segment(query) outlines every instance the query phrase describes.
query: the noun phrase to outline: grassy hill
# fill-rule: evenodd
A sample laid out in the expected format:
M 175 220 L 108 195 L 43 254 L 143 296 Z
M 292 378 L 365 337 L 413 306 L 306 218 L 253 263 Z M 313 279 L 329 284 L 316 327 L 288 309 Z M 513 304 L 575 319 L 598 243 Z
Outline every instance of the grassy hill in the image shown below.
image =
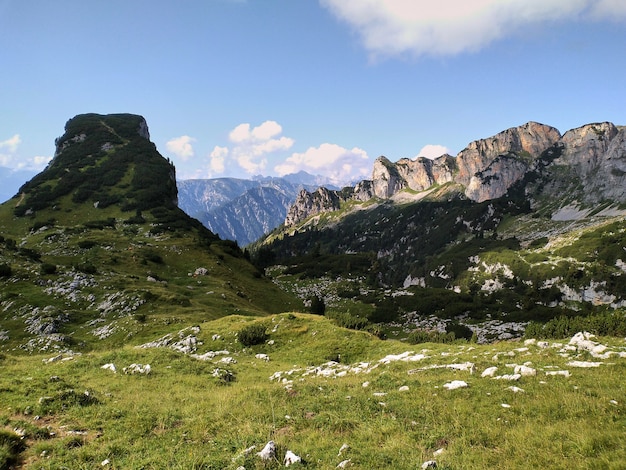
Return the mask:
M 324 317 L 289 313 L 267 317 L 230 316 L 201 323 L 164 338 L 153 333 L 151 344 L 64 355 L 1 356 L 0 452 L 7 468 L 11 460 L 26 468 L 96 468 L 259 469 L 282 468 L 288 450 L 302 458 L 293 468 L 331 469 L 348 459 L 350 468 L 419 468 L 426 461 L 435 460 L 439 469 L 620 468 L 626 460 L 624 390 L 626 342 L 607 338 L 554 342 L 503 342 L 486 346 L 465 343 L 408 345 L 395 340 L 381 341 L 366 333 L 340 328 Z M 236 339 L 260 325 L 266 336 L 260 344 L 245 346 Z M 266 462 L 257 455 L 271 439 L 277 450 Z M 150 365 L 150 374 L 123 372 L 133 364 Z M 446 389 L 455 381 L 465 382 L 466 388 Z M 510 380 L 517 369 L 519 378 Z
M 131 115 L 94 115 L 88 114 L 68 120 L 65 134 L 57 140 L 57 154 L 47 169 L 23 186 L 19 194 L 0 206 L 0 325 L 2 350 L 80 350 L 115 347 L 141 340 L 144 331 L 163 331 L 168 325 L 204 321 L 231 314 L 254 315 L 273 313 L 299 307 L 301 303 L 279 289 L 252 266 L 235 243 L 221 240 L 176 206 L 176 189 L 173 166 L 159 154 L 149 140 L 143 117 Z

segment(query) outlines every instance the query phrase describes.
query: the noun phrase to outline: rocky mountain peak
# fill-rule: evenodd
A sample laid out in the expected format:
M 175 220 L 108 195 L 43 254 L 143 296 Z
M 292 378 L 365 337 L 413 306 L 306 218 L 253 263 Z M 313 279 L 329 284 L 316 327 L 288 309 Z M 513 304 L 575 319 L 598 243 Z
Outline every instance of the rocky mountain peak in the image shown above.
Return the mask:
M 530 172 L 550 163 L 571 168 L 575 177 L 583 182 L 584 194 L 580 195 L 582 201 L 595 202 L 608 198 L 619 201 L 626 201 L 626 159 L 625 130 L 607 122 L 590 124 L 566 132 L 563 136 L 556 128 L 536 122 L 529 122 L 523 125 L 507 129 L 491 137 L 473 141 L 455 157 L 444 155 L 436 159 L 418 158 L 414 160 L 404 158 L 395 163 L 384 157 L 380 157 L 374 162 L 371 180 L 360 181 L 350 192 L 350 198 L 359 201 L 365 201 L 374 197 L 387 200 L 397 193 L 406 189 L 418 192 L 424 191 L 436 185 L 455 183 L 464 189 L 465 198 L 478 202 L 501 198 L 515 184 L 520 181 Z M 304 200 L 295 200 L 301 210 L 294 210 L 289 219 L 290 225 L 322 210 L 329 210 L 334 204 L 312 204 Z M 568 192 L 563 183 L 559 190 Z M 341 200 L 339 193 L 334 194 Z

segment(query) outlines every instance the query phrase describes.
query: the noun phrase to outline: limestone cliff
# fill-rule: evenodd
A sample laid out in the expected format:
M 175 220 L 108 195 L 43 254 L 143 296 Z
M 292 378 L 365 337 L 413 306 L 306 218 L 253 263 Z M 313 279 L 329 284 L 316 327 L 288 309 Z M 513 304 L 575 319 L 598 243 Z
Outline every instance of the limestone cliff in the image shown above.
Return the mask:
M 309 216 L 323 211 L 334 210 L 342 198 L 363 201 L 373 198 L 388 199 L 405 189 L 420 192 L 449 183 L 454 183 L 464 189 L 465 197 L 476 202 L 482 202 L 504 196 L 514 184 L 524 181 L 527 174 L 540 175 L 539 182 L 526 188 L 531 198 L 533 192 L 551 188 L 555 197 L 576 197 L 579 202 L 592 204 L 604 201 L 626 202 L 626 128 L 616 126 L 608 122 L 588 125 L 568 131 L 562 136 L 556 128 L 535 122 L 530 122 L 521 126 L 508 129 L 489 138 L 473 141 L 455 157 L 445 155 L 433 160 L 422 158 L 414 160 L 404 158 L 395 163 L 381 156 L 374 162 L 371 180 L 365 180 L 342 192 L 342 196 L 337 192 L 324 193 L 326 197 L 315 204 L 310 193 L 301 193 L 302 198 L 298 197 L 286 221 L 286 225 L 292 225 Z M 573 194 L 577 187 L 580 193 Z

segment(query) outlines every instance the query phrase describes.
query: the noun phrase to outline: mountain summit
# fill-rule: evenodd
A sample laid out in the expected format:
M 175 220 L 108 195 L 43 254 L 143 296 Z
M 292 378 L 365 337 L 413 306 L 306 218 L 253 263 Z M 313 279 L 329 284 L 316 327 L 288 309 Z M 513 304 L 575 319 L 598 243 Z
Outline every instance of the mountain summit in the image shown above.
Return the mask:
M 67 121 L 64 135 L 56 140 L 55 156 L 46 169 L 24 185 L 18 194 L 0 206 L 0 349 L 47 350 L 62 351 L 124 344 L 146 331 L 185 320 L 197 323 L 231 314 L 258 315 L 281 311 L 288 305 L 300 305 L 291 296 L 281 291 L 250 264 L 235 242 L 222 240 L 178 208 L 174 165 L 161 156 L 149 138 L 148 128 L 144 117 L 128 114 L 83 114 Z

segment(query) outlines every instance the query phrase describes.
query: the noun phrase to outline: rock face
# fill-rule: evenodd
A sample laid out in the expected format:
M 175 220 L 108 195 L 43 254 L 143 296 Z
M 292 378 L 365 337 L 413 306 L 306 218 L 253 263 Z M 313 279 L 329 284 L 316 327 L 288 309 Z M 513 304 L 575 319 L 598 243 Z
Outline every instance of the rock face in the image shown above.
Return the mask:
M 393 163 L 384 157 L 378 157 L 373 166 L 372 179 L 359 182 L 354 188 L 345 188 L 340 192 L 323 192 L 316 197 L 305 191 L 300 193 L 285 222 L 287 227 L 321 211 L 335 210 L 343 196 L 356 201 L 366 201 L 372 198 L 387 199 L 406 189 L 419 192 L 450 183 L 462 188 L 466 198 L 479 203 L 504 196 L 514 184 L 525 181 L 526 176 L 533 172 L 535 183 L 525 186 L 529 197 L 548 188 L 555 197 L 567 196 L 578 203 L 597 204 L 603 201 L 626 202 L 626 129 L 607 122 L 587 125 L 566 132 L 563 136 L 553 127 L 531 121 L 522 126 L 508 129 L 489 138 L 473 141 L 455 157 L 445 155 L 433 160 L 422 158 L 411 160 L 405 158 Z

